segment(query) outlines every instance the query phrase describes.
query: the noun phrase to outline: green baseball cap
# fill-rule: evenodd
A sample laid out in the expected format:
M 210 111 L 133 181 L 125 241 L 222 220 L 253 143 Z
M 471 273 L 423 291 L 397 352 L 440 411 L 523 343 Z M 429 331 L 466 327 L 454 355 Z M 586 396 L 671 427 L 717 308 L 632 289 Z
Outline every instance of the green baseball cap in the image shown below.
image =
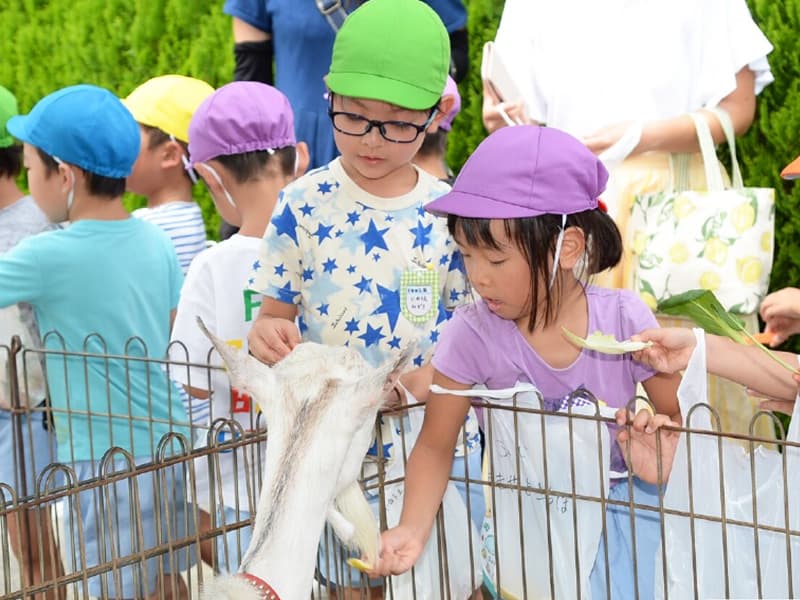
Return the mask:
M 0 148 L 11 147 L 14 143 L 14 138 L 8 131 L 6 125 L 9 119 L 18 114 L 18 107 L 16 97 L 6 88 L 0 85 Z
M 336 36 L 333 48 L 331 67 L 326 82 L 333 94 L 384 101 L 407 109 L 422 110 L 435 106 L 442 95 L 450 65 L 450 45 L 447 30 L 435 11 L 421 0 L 369 0 L 348 16 Z

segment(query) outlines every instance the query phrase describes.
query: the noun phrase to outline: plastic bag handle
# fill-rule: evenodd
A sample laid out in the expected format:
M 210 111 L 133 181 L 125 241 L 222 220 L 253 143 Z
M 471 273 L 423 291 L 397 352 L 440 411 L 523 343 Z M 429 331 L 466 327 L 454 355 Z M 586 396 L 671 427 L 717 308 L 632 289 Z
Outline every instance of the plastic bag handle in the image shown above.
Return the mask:
M 512 399 L 517 393 L 528 392 L 534 392 L 540 395 L 542 394 L 534 385 L 526 383 L 521 383 L 511 388 L 494 389 L 478 388 L 455 390 L 444 388 L 436 384 L 432 384 L 428 387 L 430 391 L 437 394 L 449 394 L 462 397 L 480 397 L 488 399 Z M 598 412 L 601 417 L 605 418 L 614 419 L 618 409 L 608 406 L 597 404 Z

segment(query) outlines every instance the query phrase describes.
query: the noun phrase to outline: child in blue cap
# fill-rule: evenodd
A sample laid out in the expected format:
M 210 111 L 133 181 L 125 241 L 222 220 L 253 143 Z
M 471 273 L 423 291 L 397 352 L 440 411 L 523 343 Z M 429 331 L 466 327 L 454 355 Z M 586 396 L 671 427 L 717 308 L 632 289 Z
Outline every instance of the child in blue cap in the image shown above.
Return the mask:
M 441 387 L 428 400 L 423 428 L 408 463 L 403 515 L 399 526 L 383 533 L 381 560 L 375 572 L 396 575 L 413 567 L 433 524 L 450 467 L 458 430 L 470 405 L 468 396 L 487 396 L 503 406 L 557 411 L 579 405 L 573 393 L 584 388 L 617 411 L 617 422 L 625 424 L 625 408 L 641 382 L 660 416 L 654 426 L 679 416 L 677 397 L 679 375 L 664 375 L 635 362 L 629 354 L 604 354 L 573 345 L 563 334 L 565 328 L 583 338 L 599 330 L 622 341 L 657 323 L 648 307 L 632 291 L 598 288 L 586 283 L 587 277 L 614 266 L 620 259 L 622 247 L 619 231 L 599 201 L 608 176 L 604 166 L 581 142 L 556 129 L 524 126 L 499 129 L 481 143 L 460 172 L 452 191 L 425 205 L 427 211 L 448 216 L 448 229 L 460 247 L 475 303 L 458 308 L 440 338 L 433 355 L 434 384 Z M 545 495 L 508 486 L 493 490 L 493 519 L 487 518 L 483 529 L 496 522 L 498 528 L 486 538 L 488 584 L 498 593 L 519 598 L 584 598 L 590 588 L 594 598 L 633 598 L 637 579 L 641 598 L 652 597 L 655 554 L 659 541 L 658 490 L 633 475 L 629 486 L 626 461 L 612 437 L 609 452 L 592 451 L 580 458 L 579 436 L 563 431 L 563 437 L 540 426 L 540 416 L 493 409 L 487 416 L 489 472 L 493 482 L 545 488 L 538 462 L 546 436 L 550 483 L 568 481 L 573 468 L 575 480 L 558 489 L 567 493 L 594 484 L 598 488 L 586 495 L 650 504 L 655 512 L 636 512 L 636 546 L 632 545 L 628 507 L 610 505 L 603 520 L 600 506 L 551 496 L 551 516 L 543 519 Z M 471 389 L 476 385 L 492 390 L 518 389 L 520 393 L 503 397 Z M 595 443 L 602 431 L 591 423 L 587 444 Z M 535 392 L 543 401 L 521 394 L 522 390 Z M 653 472 L 641 473 L 642 478 L 655 482 Z M 606 583 L 605 560 L 609 560 L 610 582 Z M 551 589 L 551 566 L 555 589 Z
M 7 130 L 24 143 L 23 156 L 32 195 L 51 222 L 70 222 L 69 227 L 25 239 L 0 258 L 0 307 L 24 301 L 34 306 L 45 351 L 49 389 L 58 443 L 58 460 L 71 466 L 80 481 L 98 476 L 98 462 L 109 448 L 116 446 L 130 453 L 137 462 L 152 462 L 159 439 L 170 431 L 188 435 L 184 407 L 160 365 L 145 358 L 161 359 L 166 352 L 171 321 L 183 278 L 171 240 L 156 226 L 131 217 L 122 204 L 125 181 L 139 152 L 139 126 L 117 97 L 107 90 L 88 84 L 60 89 L 39 101 L 28 115 L 10 118 Z M 95 498 L 96 490 L 80 492 L 80 522 L 85 538 L 85 553 L 76 548 L 67 554 L 79 557 L 81 570 L 110 560 L 112 544 L 122 556 L 159 544 L 180 534 L 172 526 L 184 522 L 185 499 L 179 476 L 156 482 L 152 473 L 137 477 L 139 497 L 130 497 L 127 482 L 119 483 L 111 494 L 116 512 Z M 107 574 L 88 579 L 91 596 L 134 598 L 154 593 L 159 560 L 152 559 L 120 570 L 120 579 Z M 183 586 L 166 561 L 165 571 L 176 587 Z M 174 522 L 154 513 L 167 505 Z M 142 523 L 130 522 L 131 509 L 141 515 Z M 67 534 L 68 541 L 78 539 L 78 530 Z M 154 497 L 161 497 L 166 505 L 154 506 Z
M 0 481 L 12 486 L 19 498 L 31 495 L 34 491 L 36 479 L 50 463 L 55 462 L 55 439 L 47 425 L 46 390 L 42 365 L 43 357 L 35 353 L 18 354 L 17 374 L 25 373 L 19 387 L 19 407 L 13 403 L 7 350 L 0 353 L 0 455 L 6 458 L 0 461 Z M 32 197 L 24 193 L 16 183 L 22 168 L 22 147 L 6 129 L 7 120 L 18 114 L 16 97 L 7 89 L 0 85 L 0 256 L 27 237 L 54 227 L 38 207 Z M 21 567 L 23 581 L 28 585 L 36 585 L 52 579 L 63 572 L 48 509 L 33 508 L 8 519 L 8 541 Z M 8 344 L 14 335 L 19 336 L 25 348 L 39 347 L 39 335 L 32 306 L 22 303 L 0 309 L 0 343 Z M 20 407 L 33 409 L 28 412 L 12 413 L 10 409 Z M 11 495 L 4 489 L 5 501 L 12 502 Z M 22 519 L 28 519 L 29 527 L 21 527 Z

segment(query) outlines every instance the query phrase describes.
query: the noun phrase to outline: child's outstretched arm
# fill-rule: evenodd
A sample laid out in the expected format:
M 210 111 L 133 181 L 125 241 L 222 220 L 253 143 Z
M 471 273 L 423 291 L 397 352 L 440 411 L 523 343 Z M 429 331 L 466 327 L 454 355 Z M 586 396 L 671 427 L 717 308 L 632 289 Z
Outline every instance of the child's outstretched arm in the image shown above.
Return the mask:
M 459 432 L 465 420 L 470 405 L 469 398 L 430 393 L 425 410 L 425 417 L 421 432 L 406 465 L 404 500 L 400 521 L 397 526 L 384 532 L 381 537 L 381 552 L 378 562 L 371 573 L 372 576 L 400 574 L 410 569 L 417 561 L 428 539 L 446 488 Z M 469 385 L 461 384 L 435 371 L 432 382 L 448 389 L 468 389 Z
M 772 360 L 758 347 L 738 344 L 727 338 L 706 333 L 707 367 L 709 372 L 748 387 L 756 393 L 776 400 L 762 404 L 763 408 L 775 410 L 791 410 L 791 404 L 797 395 L 799 379 L 797 374 L 793 375 Z M 674 373 L 685 368 L 695 346 L 693 330 L 682 328 L 647 329 L 633 338 L 653 342 L 652 346 L 634 354 L 634 358 L 661 372 Z M 777 352 L 778 356 L 789 365 L 797 364 L 797 356 L 791 353 Z
M 293 322 L 297 314 L 297 305 L 282 302 L 265 296 L 262 301 L 259 313 L 253 324 L 248 336 L 248 347 L 251 354 L 268 365 L 272 365 L 290 353 L 293 348 L 302 341 L 297 325 Z

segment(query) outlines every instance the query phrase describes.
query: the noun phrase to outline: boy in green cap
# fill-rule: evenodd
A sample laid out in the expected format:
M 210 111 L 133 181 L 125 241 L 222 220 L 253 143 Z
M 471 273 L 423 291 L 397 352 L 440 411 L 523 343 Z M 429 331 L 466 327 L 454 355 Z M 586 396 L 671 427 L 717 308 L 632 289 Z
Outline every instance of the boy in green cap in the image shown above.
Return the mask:
M 45 467 L 55 461 L 55 439 L 46 424 L 46 389 L 40 357 L 34 353 L 28 354 L 23 367 L 22 354 L 18 354 L 18 374 L 24 371 L 25 385 L 20 384 L 20 407 L 14 406 L 10 397 L 11 385 L 7 351 L 0 350 L 0 456 L 8 457 L 0 462 L 0 481 L 13 487 L 20 498 L 34 493 L 36 480 Z M 30 195 L 25 195 L 16 183 L 22 168 L 22 145 L 16 142 L 6 127 L 7 120 L 18 114 L 17 101 L 10 91 L 0 85 L 0 257 L 24 239 L 53 227 Z M 19 564 L 25 585 L 37 585 L 64 574 L 48 510 L 31 509 L 8 519 L 8 541 Z M 0 308 L 0 344 L 8 344 L 14 335 L 18 335 L 26 348 L 40 347 L 39 335 L 32 307 L 27 302 Z M 64 590 L 47 593 L 44 598 L 63 598 Z M 10 409 L 24 407 L 37 408 L 25 413 L 12 413 Z M 6 502 L 12 502 L 11 495 L 5 492 Z M 22 518 L 27 520 L 27 527 L 23 526 Z
M 387 403 L 396 406 L 425 401 L 432 374 L 427 357 L 451 311 L 467 294 L 459 255 L 443 221 L 425 212 L 424 204 L 446 192 L 450 187 L 411 164 L 426 134 L 435 132 L 452 107 L 453 96 L 442 97 L 450 61 L 449 38 L 442 22 L 431 8 L 418 0 L 371 0 L 352 12 L 337 34 L 328 79 L 330 116 L 340 157 L 286 186 L 276 206 L 247 285 L 263 295 L 262 307 L 248 337 L 250 352 L 269 365 L 279 361 L 301 340 L 357 348 L 373 366 L 385 363 L 402 348 L 415 346 L 414 369 L 401 377 L 401 384 L 387 394 Z M 454 463 L 454 474 L 463 478 L 468 461 L 470 478 L 480 476 L 480 445 L 476 418 L 471 414 Z M 343 552 L 325 543 L 327 559 L 321 560 L 319 577 L 338 589 L 358 586 L 359 574 L 332 561 Z M 373 446 L 366 473 L 376 474 L 374 459 L 400 451 L 391 447 L 392 433 L 404 428 L 400 417 L 384 417 L 383 448 Z M 472 516 L 482 518 L 483 497 L 478 485 L 468 488 Z M 470 572 L 469 565 L 452 565 L 451 574 Z

